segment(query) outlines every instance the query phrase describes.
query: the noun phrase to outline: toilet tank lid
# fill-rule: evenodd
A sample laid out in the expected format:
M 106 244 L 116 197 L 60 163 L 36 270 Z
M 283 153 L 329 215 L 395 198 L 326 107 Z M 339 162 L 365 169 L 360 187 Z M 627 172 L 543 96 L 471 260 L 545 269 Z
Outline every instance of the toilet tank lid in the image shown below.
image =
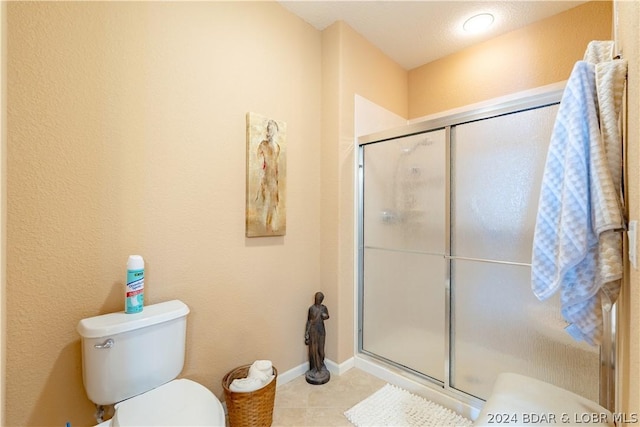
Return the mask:
M 110 336 L 173 320 L 187 315 L 190 311 L 187 305 L 177 299 L 156 304 L 145 306 L 142 312 L 133 314 L 127 314 L 123 311 L 119 312 L 106 314 L 80 320 L 77 326 L 78 333 L 84 338 L 98 338 Z

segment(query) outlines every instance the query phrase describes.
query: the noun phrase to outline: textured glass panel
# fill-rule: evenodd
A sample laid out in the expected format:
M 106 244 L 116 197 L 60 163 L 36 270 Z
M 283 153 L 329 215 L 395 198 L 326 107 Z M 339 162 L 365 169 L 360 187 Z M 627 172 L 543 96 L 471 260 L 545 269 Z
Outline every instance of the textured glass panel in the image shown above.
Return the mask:
M 452 146 L 453 176 L 452 254 L 464 257 L 500 260 L 527 263 L 531 262 L 531 248 L 541 182 L 547 150 L 558 106 L 550 106 L 457 126 Z
M 446 267 L 444 257 L 439 256 L 374 249 L 365 249 L 365 259 L 363 319 L 363 349 L 439 380 L 444 381 L 445 341 L 445 281 Z
M 364 246 L 420 251 L 443 254 L 445 239 L 445 176 L 446 159 L 444 130 L 436 131 L 364 146 Z
M 453 358 L 452 386 L 483 399 L 488 397 L 497 375 L 502 372 L 514 372 L 543 380 L 574 392 L 597 402 L 599 397 L 599 350 L 581 342 L 576 342 L 564 331 L 565 323 L 560 314 L 559 299 L 539 302 L 530 290 L 530 267 L 461 260 L 454 260 L 452 264 L 452 309 L 455 331 L 452 337 L 454 353 Z

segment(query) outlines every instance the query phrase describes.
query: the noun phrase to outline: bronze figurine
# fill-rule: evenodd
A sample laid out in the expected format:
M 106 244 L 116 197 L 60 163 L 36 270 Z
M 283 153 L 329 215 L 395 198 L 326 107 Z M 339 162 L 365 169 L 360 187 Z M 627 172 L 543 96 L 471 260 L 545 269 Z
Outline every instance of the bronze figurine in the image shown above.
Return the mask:
M 324 297 L 322 292 L 315 293 L 315 304 L 309 307 L 305 335 L 305 344 L 308 345 L 309 363 L 310 367 L 305 376 L 307 382 L 314 385 L 326 384 L 330 379 L 330 374 L 324 363 L 325 353 L 324 349 L 326 332 L 325 331 L 324 320 L 330 319 L 327 307 L 322 304 Z

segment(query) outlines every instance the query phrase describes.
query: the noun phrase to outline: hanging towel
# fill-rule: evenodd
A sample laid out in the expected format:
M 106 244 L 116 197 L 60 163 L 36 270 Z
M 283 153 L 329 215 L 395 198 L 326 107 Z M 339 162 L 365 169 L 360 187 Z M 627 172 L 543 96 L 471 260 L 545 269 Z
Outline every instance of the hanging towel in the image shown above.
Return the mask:
M 617 298 L 619 293 L 623 271 L 623 251 L 622 234 L 618 231 L 624 227 L 623 209 L 624 201 L 621 187 L 622 179 L 622 142 L 619 121 L 628 63 L 624 60 L 615 60 L 595 64 L 596 85 L 599 115 L 603 149 L 606 157 L 606 168 L 610 172 L 612 188 L 606 188 L 606 198 L 603 205 L 599 207 L 601 212 L 597 217 L 603 221 L 596 228 L 599 237 L 599 262 L 598 276 L 601 283 L 602 299 L 602 307 L 608 311 Z
M 595 64 L 612 60 L 614 56 L 615 42 L 608 40 L 604 41 L 592 41 L 588 43 L 583 60 L 591 63 Z
M 535 295 L 542 300 L 547 299 L 561 287 L 562 315 L 569 324 L 567 331 L 576 339 L 597 343 L 601 334 L 601 314 L 594 313 L 591 298 L 599 292 L 596 281 L 598 242 L 592 223 L 591 174 L 592 155 L 591 150 L 594 141 L 600 140 L 596 101 L 595 72 L 594 65 L 580 60 L 574 67 L 563 95 L 554 126 L 544 171 L 534 238 L 532 261 L 532 288 Z M 584 323 L 578 326 L 576 322 Z
M 602 308 L 609 309 L 617 296 L 622 272 L 622 242 L 619 230 L 623 225 L 620 190 L 621 170 L 621 145 L 618 127 L 619 103 L 626 73 L 626 65 L 611 65 L 612 60 L 598 65 L 587 61 L 599 61 L 605 58 L 611 59 L 613 44 L 608 42 L 591 42 L 584 57 L 588 60 L 576 63 L 565 89 L 552 135 L 543 177 L 532 254 L 532 290 L 539 299 L 545 300 L 561 288 L 562 315 L 569 324 L 567 330 L 574 338 L 595 345 L 600 344 L 602 333 Z M 617 82 L 622 74 L 622 83 Z
M 595 271 L 595 264 L 587 256 L 597 243 L 592 231 L 589 186 L 590 141 L 600 138 L 595 101 L 596 92 L 593 66 L 580 60 L 574 67 L 564 92 L 555 122 L 543 175 L 534 239 L 532 262 L 532 288 L 535 295 L 542 300 L 549 298 L 567 281 L 581 282 L 587 294 L 593 294 L 595 290 L 589 283 L 589 278 Z

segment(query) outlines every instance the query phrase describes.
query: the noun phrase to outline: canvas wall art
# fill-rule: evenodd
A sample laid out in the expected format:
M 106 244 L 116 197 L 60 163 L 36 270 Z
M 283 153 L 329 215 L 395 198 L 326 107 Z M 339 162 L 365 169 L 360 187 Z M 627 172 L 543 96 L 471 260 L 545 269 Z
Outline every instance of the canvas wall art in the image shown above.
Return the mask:
M 247 133 L 247 176 L 246 199 L 246 237 L 282 236 L 286 234 L 286 123 L 253 113 L 247 113 L 246 123 Z

